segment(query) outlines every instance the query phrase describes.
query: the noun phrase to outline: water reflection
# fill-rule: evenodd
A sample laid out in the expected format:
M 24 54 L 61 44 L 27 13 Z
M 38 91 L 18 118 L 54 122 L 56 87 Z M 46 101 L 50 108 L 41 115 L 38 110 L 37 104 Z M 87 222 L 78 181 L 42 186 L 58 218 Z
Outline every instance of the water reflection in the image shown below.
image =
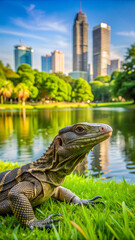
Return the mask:
M 135 169 L 135 110 L 128 110 L 121 108 L 114 109 L 110 108 L 106 109 L 71 109 L 67 109 L 56 109 L 34 110 L 0 110 L 0 159 L 17 162 L 17 161 L 25 163 L 26 162 L 32 161 L 40 157 L 41 155 L 47 148 L 52 141 L 54 137 L 58 132 L 59 129 L 77 122 L 96 122 L 105 123 L 111 125 L 113 129 L 113 134 L 111 139 L 105 141 L 95 147 L 92 152 L 89 153 L 87 158 L 75 170 L 86 175 L 91 174 L 95 176 L 101 175 L 104 179 L 114 176 L 119 180 L 123 175 L 127 180 L 134 179 Z

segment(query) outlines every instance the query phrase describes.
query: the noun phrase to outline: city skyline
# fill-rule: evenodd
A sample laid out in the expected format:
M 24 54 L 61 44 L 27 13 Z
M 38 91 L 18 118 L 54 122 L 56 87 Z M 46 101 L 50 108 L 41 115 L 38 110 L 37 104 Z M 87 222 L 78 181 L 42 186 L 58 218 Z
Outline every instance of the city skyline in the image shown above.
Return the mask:
M 22 39 L 22 44 L 34 48 L 33 59 L 33 68 L 41 69 L 41 55 L 45 55 L 57 49 L 63 52 L 65 56 L 65 73 L 72 72 L 72 27 L 75 16 L 79 11 L 80 7 L 79 1 L 69 1 L 66 4 L 62 1 L 43 1 L 38 2 L 37 0 L 24 2 L 25 1 L 13 1 L 1 0 L 1 12 L 0 19 L 1 17 L 0 32 L 0 58 L 4 64 L 9 63 L 14 70 L 14 59 L 13 50 L 15 45 L 19 44 L 19 39 Z M 118 58 L 122 60 L 128 47 L 135 42 L 135 28 L 134 24 L 135 16 L 134 17 L 135 2 L 131 1 L 84 1 L 82 3 L 82 11 L 86 14 L 89 25 L 89 58 L 88 63 L 92 64 L 92 28 L 95 26 L 100 24 L 100 22 L 104 22 L 111 26 L 111 59 Z

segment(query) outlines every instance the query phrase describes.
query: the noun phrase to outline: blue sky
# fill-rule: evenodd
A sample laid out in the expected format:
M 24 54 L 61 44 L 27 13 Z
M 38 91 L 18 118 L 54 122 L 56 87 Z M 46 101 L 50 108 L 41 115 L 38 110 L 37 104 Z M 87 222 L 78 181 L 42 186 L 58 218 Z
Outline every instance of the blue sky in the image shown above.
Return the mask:
M 72 71 L 72 32 L 73 22 L 76 15 L 80 8 L 80 0 L 70 0 L 66 1 L 62 0 L 23 0 L 0 0 L 0 58 L 4 64 L 9 63 L 14 70 L 14 56 L 13 51 L 14 45 L 20 44 L 20 38 L 23 45 L 30 46 L 34 49 L 33 58 L 33 68 L 41 69 L 41 56 L 49 53 L 57 49 L 65 53 L 65 73 Z M 118 58 L 118 57 L 122 60 L 126 52 L 126 48 L 135 42 L 135 1 L 127 0 L 81 0 L 82 10 L 87 16 L 87 20 L 89 24 L 89 63 L 92 64 L 92 31 L 93 27 L 99 25 L 100 22 L 104 22 L 111 26 L 111 59 Z

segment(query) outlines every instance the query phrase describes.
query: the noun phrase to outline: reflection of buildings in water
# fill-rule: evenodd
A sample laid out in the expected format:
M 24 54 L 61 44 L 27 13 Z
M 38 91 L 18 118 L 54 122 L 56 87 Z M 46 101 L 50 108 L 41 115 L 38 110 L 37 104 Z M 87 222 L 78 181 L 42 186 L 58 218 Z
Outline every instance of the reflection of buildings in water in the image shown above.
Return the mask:
M 100 156 L 101 154 L 100 163 L 101 169 L 105 172 L 103 173 L 107 173 L 108 172 L 107 167 L 108 165 L 109 167 L 109 155 L 108 157 L 109 153 L 108 155 L 109 149 L 109 142 L 110 144 L 109 139 L 107 139 L 107 140 L 100 143 Z
M 85 157 L 82 162 L 77 165 L 74 171 L 74 173 L 76 173 L 80 175 L 84 174 L 84 176 L 87 168 L 87 157 Z
M 109 166 L 109 153 L 108 155 L 109 149 L 109 139 L 107 140 L 102 142 L 96 146 L 95 146 L 93 150 L 88 156 L 88 169 L 93 171 L 93 173 L 98 174 L 103 172 L 104 174 L 110 171 L 110 170 L 107 169 L 107 166 Z M 92 159 L 92 163 L 91 161 Z

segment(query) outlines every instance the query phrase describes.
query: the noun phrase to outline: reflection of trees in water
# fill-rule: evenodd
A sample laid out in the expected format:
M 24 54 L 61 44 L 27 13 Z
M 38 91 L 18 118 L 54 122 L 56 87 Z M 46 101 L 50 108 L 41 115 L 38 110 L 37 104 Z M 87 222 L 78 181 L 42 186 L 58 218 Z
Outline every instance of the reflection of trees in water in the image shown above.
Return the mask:
M 88 121 L 88 122 L 92 121 L 92 111 L 88 111 L 90 109 L 74 110 L 67 108 L 69 109 L 53 109 L 31 110 L 22 109 L 18 110 L 0 111 L 0 123 L 1 129 L 0 140 L 0 144 L 4 143 L 5 145 L 10 143 L 14 140 L 14 148 L 16 147 L 16 149 L 18 156 L 26 157 L 25 161 L 27 161 L 27 156 L 31 156 L 31 162 L 33 159 L 35 150 L 41 155 L 45 149 L 49 146 L 53 139 L 58 133 L 60 129 L 68 125 L 78 122 Z M 2 150 L 7 152 L 7 148 L 4 149 L 4 145 Z M 18 158 L 14 160 L 15 162 Z M 9 157 L 10 159 L 10 154 Z M 16 146 L 15 145 L 16 142 Z

